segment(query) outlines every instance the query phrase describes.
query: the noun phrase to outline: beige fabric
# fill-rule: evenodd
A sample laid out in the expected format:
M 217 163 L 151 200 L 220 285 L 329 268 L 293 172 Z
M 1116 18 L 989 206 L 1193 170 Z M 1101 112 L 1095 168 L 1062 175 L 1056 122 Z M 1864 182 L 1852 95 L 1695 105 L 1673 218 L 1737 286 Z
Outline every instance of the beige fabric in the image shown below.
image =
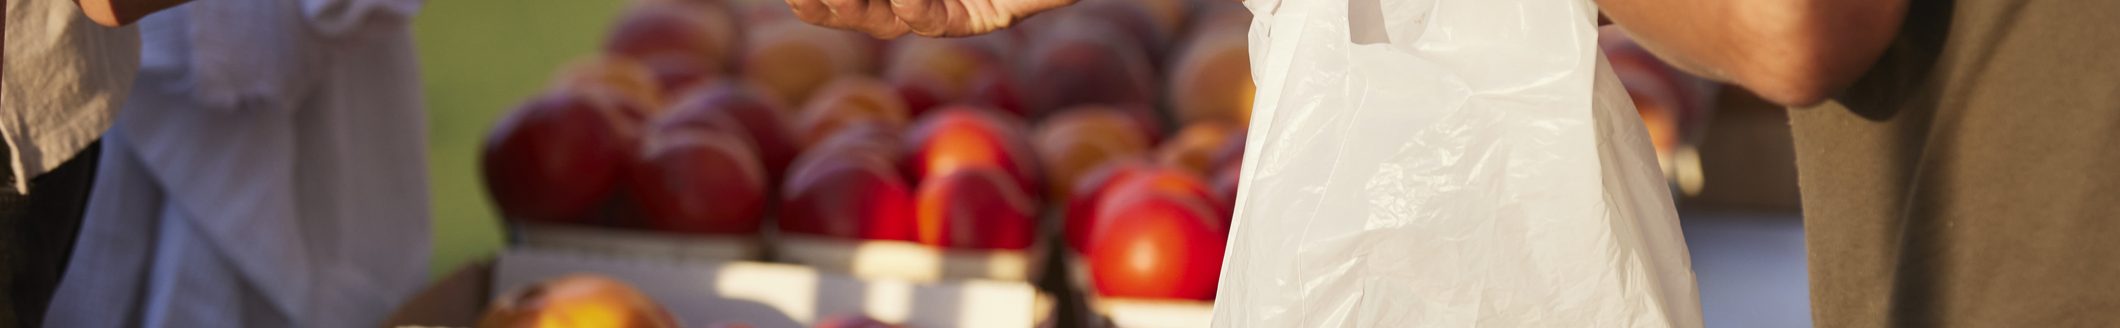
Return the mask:
M 6 0 L 5 53 L 4 71 L 0 71 L 0 110 L 0 133 L 12 153 L 10 167 L 16 178 L 12 187 L 19 192 L 27 192 L 26 182 L 66 161 L 94 140 L 108 128 L 125 95 L 129 92 L 138 63 L 139 35 L 134 27 L 110 28 L 93 23 L 70 1 L 46 0 Z

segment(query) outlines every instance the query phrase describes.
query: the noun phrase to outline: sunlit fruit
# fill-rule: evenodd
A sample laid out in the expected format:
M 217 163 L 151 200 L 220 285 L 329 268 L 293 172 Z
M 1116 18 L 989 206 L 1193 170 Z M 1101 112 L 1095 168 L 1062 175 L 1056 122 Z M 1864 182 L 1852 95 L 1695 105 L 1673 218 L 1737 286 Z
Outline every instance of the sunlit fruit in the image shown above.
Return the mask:
M 795 120 L 794 131 L 802 136 L 804 146 L 814 144 L 851 125 L 878 124 L 893 130 L 902 129 L 910 119 L 906 104 L 889 84 L 873 78 L 853 76 L 847 76 L 829 84 L 807 103 Z
M 1117 183 L 1157 169 L 1153 163 L 1139 158 L 1119 158 L 1094 167 L 1076 180 L 1072 186 L 1063 209 L 1063 238 L 1070 248 L 1078 253 L 1085 252 L 1098 204 L 1109 189 Z
M 1169 193 L 1143 188 L 1121 190 L 1112 196 L 1119 197 L 1101 205 L 1098 214 L 1100 218 L 1091 238 L 1087 255 L 1093 285 L 1099 294 L 1108 297 L 1184 299 L 1207 300 L 1214 296 L 1226 239 L 1224 228 L 1217 227 L 1211 210 L 1190 196 Z
M 1013 118 L 977 107 L 954 106 L 930 112 L 916 121 L 903 140 L 906 152 L 904 169 L 913 180 L 917 181 L 970 167 L 988 167 L 1002 170 L 1011 180 L 1011 184 L 1023 188 L 1022 194 L 1034 196 L 1040 194 L 1039 174 L 1035 157 L 1026 139 L 1024 126 Z
M 855 33 L 820 27 L 793 20 L 771 20 L 748 26 L 744 55 L 739 58 L 743 76 L 768 90 L 784 104 L 800 104 L 819 88 L 841 76 L 871 72 L 873 49 L 869 45 L 869 37 Z
M 1165 87 L 1167 97 L 1179 122 L 1187 123 L 1214 120 L 1230 121 L 1240 125 L 1248 123 L 1256 88 L 1251 77 L 1246 31 L 1239 29 L 1228 29 L 1195 35 L 1178 53 Z
M 917 192 L 916 209 L 919 241 L 925 244 L 953 248 L 972 249 L 1017 250 L 1030 247 L 1035 233 L 1034 206 L 1031 198 L 1021 192 L 1004 171 L 988 166 L 974 166 L 950 171 L 946 174 L 931 177 L 921 182 Z
M 1045 119 L 1033 133 L 1032 142 L 1038 154 L 1048 182 L 1048 198 L 1056 203 L 1066 201 L 1076 181 L 1091 170 L 1111 159 L 1144 154 L 1149 146 L 1149 141 L 1132 117 L 1126 113 L 1103 106 L 1082 106 L 1065 110 Z
M 649 297 L 623 282 L 597 275 L 577 274 L 548 280 L 507 293 L 492 301 L 477 326 L 483 328 L 654 328 L 679 327 L 671 314 Z
M 1159 193 L 1183 196 L 1201 203 L 1209 212 L 1204 216 L 1214 218 L 1224 216 L 1214 194 L 1202 179 L 1185 170 L 1150 164 L 1128 161 L 1111 162 L 1111 168 L 1101 168 L 1095 171 L 1078 185 L 1067 206 L 1067 211 L 1063 225 L 1063 236 L 1079 251 L 1086 251 L 1092 234 L 1106 218 L 1098 217 L 1101 209 L 1113 203 L 1132 200 L 1120 195 L 1130 189 L 1148 189 Z
M 783 232 L 862 239 L 917 241 L 914 221 L 912 186 L 904 181 L 891 160 L 896 150 L 880 143 L 863 143 L 868 140 L 844 137 L 831 139 L 807 152 L 792 166 L 782 197 L 784 204 L 779 223 Z
M 1245 145 L 1247 134 L 1243 131 L 1238 131 L 1235 135 L 1230 137 L 1225 143 L 1217 148 L 1213 153 L 1211 161 L 1220 165 L 1240 165 L 1245 154 Z
M 1234 140 L 1242 139 L 1241 128 L 1225 121 L 1203 121 L 1187 125 L 1175 135 L 1167 140 L 1157 150 L 1157 161 L 1164 165 L 1184 169 L 1200 176 L 1211 176 L 1220 163 L 1216 162 L 1217 153 L 1221 151 Z

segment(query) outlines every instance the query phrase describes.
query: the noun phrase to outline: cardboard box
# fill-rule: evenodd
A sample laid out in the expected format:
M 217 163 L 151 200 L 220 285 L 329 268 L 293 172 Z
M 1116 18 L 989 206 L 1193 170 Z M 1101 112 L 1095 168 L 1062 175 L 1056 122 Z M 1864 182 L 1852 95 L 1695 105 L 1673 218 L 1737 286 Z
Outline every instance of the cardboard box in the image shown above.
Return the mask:
M 661 261 L 604 257 L 573 252 L 517 248 L 504 253 L 490 263 L 470 266 L 436 283 L 405 304 L 389 322 L 392 327 L 409 325 L 467 327 L 475 324 L 487 301 L 508 290 L 572 273 L 595 273 L 627 281 L 663 305 L 687 327 L 740 321 L 759 327 L 806 327 L 822 317 L 841 314 L 863 314 L 883 321 L 915 327 L 1030 327 L 1050 324 L 1055 302 L 1025 282 L 970 280 L 941 283 L 920 283 L 898 280 L 862 280 L 794 265 L 755 262 Z
M 973 279 L 1011 281 L 1031 281 L 1034 271 L 1036 248 L 1029 250 L 955 250 L 902 241 L 857 240 L 850 239 L 799 235 L 784 235 L 779 240 L 776 260 L 782 262 L 810 266 L 825 272 L 843 273 L 862 278 L 896 279 L 923 282 Z
M 551 250 L 597 255 L 654 260 L 683 261 L 746 261 L 763 259 L 767 255 L 766 242 L 760 237 L 710 236 L 588 226 L 529 223 L 510 223 L 510 236 L 515 248 Z
M 1088 264 L 1077 257 L 1069 257 L 1068 279 L 1082 297 L 1088 308 L 1100 322 L 1092 326 L 1103 327 L 1147 328 L 1189 328 L 1210 327 L 1212 320 L 1213 302 L 1208 301 L 1177 299 L 1148 299 L 1111 297 L 1101 296 L 1094 287 Z

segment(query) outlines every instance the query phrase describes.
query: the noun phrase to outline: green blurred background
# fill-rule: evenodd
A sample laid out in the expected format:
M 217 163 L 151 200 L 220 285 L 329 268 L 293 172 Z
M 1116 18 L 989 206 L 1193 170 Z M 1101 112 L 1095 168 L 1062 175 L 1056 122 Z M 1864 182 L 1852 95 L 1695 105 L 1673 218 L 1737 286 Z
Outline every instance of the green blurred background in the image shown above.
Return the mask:
M 413 24 L 421 65 L 429 122 L 429 171 L 432 196 L 433 252 L 430 270 L 437 277 L 466 262 L 490 255 L 503 244 L 496 214 L 485 195 L 477 166 L 477 150 L 487 130 L 505 111 L 543 87 L 553 72 L 569 61 L 595 52 L 609 23 L 626 2 L 619 0 L 451 0 L 427 2 Z

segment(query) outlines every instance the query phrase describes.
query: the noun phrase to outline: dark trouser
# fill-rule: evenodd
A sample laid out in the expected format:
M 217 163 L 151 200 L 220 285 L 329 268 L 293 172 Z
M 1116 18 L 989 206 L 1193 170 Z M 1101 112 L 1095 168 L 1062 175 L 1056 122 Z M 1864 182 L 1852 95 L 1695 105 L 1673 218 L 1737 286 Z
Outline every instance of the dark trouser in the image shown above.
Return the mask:
M 0 327 L 38 327 L 48 304 L 64 272 L 83 217 L 95 174 L 100 147 L 95 142 L 54 170 L 30 179 L 26 196 L 11 187 L 17 177 L 0 165 L 0 181 L 7 185 L 0 185 L 0 266 L 0 299 Z M 4 146 L 0 143 L 0 154 L 9 154 Z

